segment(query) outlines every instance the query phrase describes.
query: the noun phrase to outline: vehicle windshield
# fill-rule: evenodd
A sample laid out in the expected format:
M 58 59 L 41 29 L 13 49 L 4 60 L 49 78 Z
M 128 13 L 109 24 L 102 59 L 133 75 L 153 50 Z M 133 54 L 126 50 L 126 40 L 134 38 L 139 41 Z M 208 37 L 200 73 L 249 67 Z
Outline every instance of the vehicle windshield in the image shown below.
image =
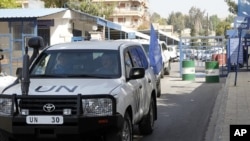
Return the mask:
M 31 68 L 31 77 L 77 77 L 98 78 L 115 78 L 120 77 L 121 73 L 119 52 L 116 50 L 68 50 L 64 51 L 60 50 L 56 50 L 54 51 L 46 51 L 42 53 L 39 57 L 34 63 Z

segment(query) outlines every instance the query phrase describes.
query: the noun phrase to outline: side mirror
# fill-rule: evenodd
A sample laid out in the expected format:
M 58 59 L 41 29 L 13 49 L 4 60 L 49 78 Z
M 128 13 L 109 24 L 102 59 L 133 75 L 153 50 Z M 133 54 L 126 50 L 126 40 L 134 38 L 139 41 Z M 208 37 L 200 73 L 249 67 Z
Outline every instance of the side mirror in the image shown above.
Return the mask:
M 28 46 L 31 48 L 33 48 L 33 52 L 29 62 L 30 62 L 29 66 L 33 61 L 36 57 L 37 57 L 39 53 L 39 49 L 40 49 L 44 47 L 44 41 L 42 37 L 38 36 L 30 38 L 28 42 Z
M 130 79 L 139 79 L 144 77 L 145 75 L 145 69 L 143 68 L 132 68 L 130 71 Z
M 33 37 L 28 40 L 28 46 L 34 49 L 39 49 L 43 47 L 44 47 L 44 41 L 42 37 L 40 36 L 35 36 L 37 37 Z

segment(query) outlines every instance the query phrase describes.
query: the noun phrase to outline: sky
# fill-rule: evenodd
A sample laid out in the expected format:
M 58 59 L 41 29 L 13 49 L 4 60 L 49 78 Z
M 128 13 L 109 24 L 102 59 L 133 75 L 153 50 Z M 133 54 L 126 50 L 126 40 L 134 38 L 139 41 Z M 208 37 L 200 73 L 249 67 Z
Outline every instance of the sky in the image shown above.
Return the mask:
M 223 0 L 149 0 L 149 9 L 151 13 L 154 12 L 158 13 L 161 17 L 166 18 L 173 12 L 180 12 L 184 14 L 188 14 L 188 11 L 193 7 L 199 8 L 202 11 L 206 11 L 205 15 L 211 16 L 216 14 L 219 18 L 225 18 L 230 14 L 228 10 L 228 7 L 225 1 Z

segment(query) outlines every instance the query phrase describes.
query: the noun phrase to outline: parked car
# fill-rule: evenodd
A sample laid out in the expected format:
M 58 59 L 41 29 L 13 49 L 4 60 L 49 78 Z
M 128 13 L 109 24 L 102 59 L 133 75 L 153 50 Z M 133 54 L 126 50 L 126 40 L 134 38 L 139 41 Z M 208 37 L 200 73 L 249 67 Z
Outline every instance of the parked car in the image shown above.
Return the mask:
M 177 51 L 177 46 L 175 46 L 171 45 L 173 46 L 168 46 L 167 45 L 170 56 L 170 61 L 174 62 L 178 61 L 178 56 L 179 58 Z
M 212 55 L 215 54 L 216 54 L 216 50 L 205 50 L 201 60 L 204 61 L 212 61 Z
M 196 59 L 198 60 L 202 60 L 202 56 L 203 56 L 205 50 L 197 50 Z
M 83 140 L 88 137 L 99 136 L 108 141 L 132 141 L 133 133 L 133 126 L 138 125 L 140 133 L 145 134 L 153 133 L 154 123 L 157 118 L 157 105 L 156 97 L 157 91 L 155 77 L 152 69 L 149 64 L 149 60 L 141 44 L 135 42 L 121 41 L 83 41 L 59 44 L 47 47 L 39 53 L 39 47 L 43 47 L 44 43 L 41 37 L 33 37 L 28 42 L 28 46 L 33 48 L 33 56 L 37 57 L 29 59 L 28 52 L 24 56 L 24 67 L 18 69 L 19 79 L 16 84 L 3 91 L 0 97 L 0 137 L 1 141 L 9 141 L 9 138 L 16 138 L 26 140 L 28 139 L 37 140 L 37 138 L 48 139 L 63 138 L 67 136 Z M 114 66 L 108 71 L 98 71 L 107 64 Z M 66 61 L 67 65 L 61 65 L 62 61 Z M 111 60 L 111 64 L 107 63 Z M 56 70 L 61 69 L 65 71 Z
M 191 49 L 184 49 L 182 50 L 183 54 L 184 57 L 182 57 L 186 60 L 194 60 L 195 59 L 195 55 L 193 53 Z
M 171 67 L 171 57 L 167 47 L 167 45 L 165 41 L 159 41 L 160 46 L 162 51 L 163 65 L 164 71 L 163 69 L 163 74 L 166 75 L 170 75 Z

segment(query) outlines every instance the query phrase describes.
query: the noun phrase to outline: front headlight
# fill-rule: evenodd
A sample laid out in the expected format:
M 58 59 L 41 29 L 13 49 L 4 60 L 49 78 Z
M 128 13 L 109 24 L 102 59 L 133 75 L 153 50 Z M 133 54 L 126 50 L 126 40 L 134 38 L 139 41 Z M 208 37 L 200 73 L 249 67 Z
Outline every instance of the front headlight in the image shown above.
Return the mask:
M 11 113 L 12 103 L 12 99 L 6 98 L 1 98 L 0 101 L 0 115 L 10 115 Z
M 108 98 L 98 98 L 96 99 L 82 99 L 83 115 L 86 116 L 111 116 L 113 114 L 112 111 L 113 107 L 112 102 L 112 100 Z

